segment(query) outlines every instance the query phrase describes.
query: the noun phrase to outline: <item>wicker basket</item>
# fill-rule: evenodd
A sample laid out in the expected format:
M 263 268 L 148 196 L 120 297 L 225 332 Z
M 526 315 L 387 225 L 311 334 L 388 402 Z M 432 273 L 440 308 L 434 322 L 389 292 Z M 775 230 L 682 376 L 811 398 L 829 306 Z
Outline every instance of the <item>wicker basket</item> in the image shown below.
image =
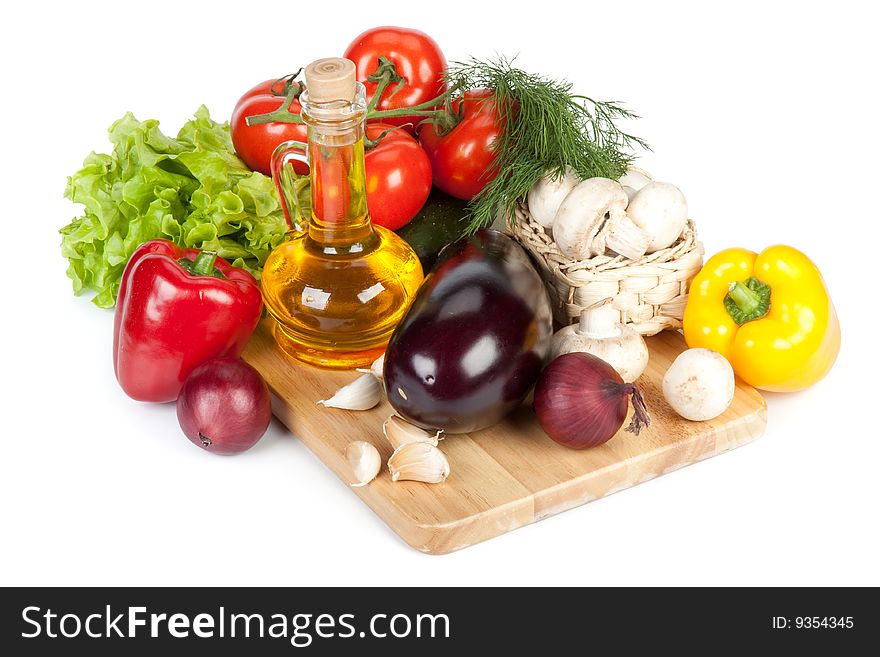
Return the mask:
M 609 297 L 620 314 L 620 322 L 631 326 L 644 335 L 652 335 L 666 329 L 680 328 L 686 302 L 689 283 L 702 267 L 703 246 L 697 239 L 694 223 L 690 220 L 678 241 L 669 247 L 633 260 L 620 256 L 597 256 L 587 260 L 572 260 L 560 253 L 556 245 L 540 224 L 532 220 L 525 202 L 517 206 L 515 222 L 509 230 L 537 261 L 540 272 L 550 292 L 556 320 L 566 326 L 579 317 L 583 309 Z

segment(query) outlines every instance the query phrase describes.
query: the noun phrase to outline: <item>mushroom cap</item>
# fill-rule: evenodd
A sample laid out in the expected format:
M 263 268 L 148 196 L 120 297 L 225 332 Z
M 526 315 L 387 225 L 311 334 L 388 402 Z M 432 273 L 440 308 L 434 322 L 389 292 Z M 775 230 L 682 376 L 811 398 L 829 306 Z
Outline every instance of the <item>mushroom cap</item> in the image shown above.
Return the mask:
M 620 177 L 618 181 L 626 192 L 630 201 L 640 189 L 653 181 L 652 176 L 646 171 L 632 165 L 628 165 L 625 173 Z
M 551 228 L 556 214 L 561 203 L 567 195 L 581 180 L 571 168 L 567 168 L 563 176 L 557 172 L 547 172 L 529 191 L 527 197 L 529 212 L 534 220 L 546 228 Z
M 586 259 L 604 252 L 604 244 L 601 249 L 592 242 L 609 215 L 624 214 L 629 199 L 619 182 L 606 178 L 596 177 L 582 181 L 571 190 L 559 206 L 552 227 L 554 240 L 562 253 L 571 259 Z
M 680 353 L 664 376 L 662 383 L 664 397 L 673 409 L 684 418 L 696 421 L 703 421 L 713 419 L 725 411 L 731 404 L 735 391 L 735 378 L 733 368 L 724 356 L 712 350 L 701 348 L 693 348 Z
M 549 357 L 551 361 L 561 355 L 573 352 L 589 353 L 603 359 L 614 368 L 626 383 L 631 383 L 638 379 L 646 368 L 649 360 L 649 352 L 643 338 L 637 331 L 626 325 L 616 325 L 616 335 L 601 338 L 597 338 L 581 333 L 577 324 L 573 324 L 560 329 L 552 338 Z
M 646 185 L 637 192 L 628 205 L 626 211 L 631 220 L 649 236 L 648 254 L 672 245 L 680 236 L 687 222 L 688 208 L 684 195 L 676 186 L 669 183 L 655 181 Z

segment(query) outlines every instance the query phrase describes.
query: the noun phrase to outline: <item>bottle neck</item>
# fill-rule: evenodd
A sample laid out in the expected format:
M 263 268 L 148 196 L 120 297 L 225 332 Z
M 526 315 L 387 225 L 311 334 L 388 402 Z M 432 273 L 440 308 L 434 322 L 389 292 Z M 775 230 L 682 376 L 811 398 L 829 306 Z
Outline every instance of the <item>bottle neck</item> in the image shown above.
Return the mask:
M 302 115 L 308 126 L 308 146 L 311 186 L 311 218 L 308 237 L 320 245 L 335 249 L 340 253 L 360 250 L 373 233 L 367 208 L 364 154 L 364 132 L 365 104 L 360 93 L 353 103 L 312 104 L 305 98 Z

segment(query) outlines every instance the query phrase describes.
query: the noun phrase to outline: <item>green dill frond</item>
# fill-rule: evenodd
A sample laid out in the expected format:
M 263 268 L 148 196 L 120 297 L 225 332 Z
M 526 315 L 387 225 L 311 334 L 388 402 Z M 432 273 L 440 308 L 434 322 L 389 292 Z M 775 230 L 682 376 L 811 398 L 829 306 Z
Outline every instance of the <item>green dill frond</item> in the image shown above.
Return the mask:
M 458 89 L 488 88 L 494 90 L 495 102 L 501 116 L 502 134 L 493 145 L 494 157 L 492 169 L 499 173 L 470 203 L 470 233 L 491 224 L 500 209 L 512 217 L 514 206 L 546 172 L 561 173 L 569 166 L 583 179 L 600 176 L 615 179 L 620 177 L 634 158 L 632 150 L 650 148 L 643 140 L 620 130 L 614 122 L 639 118 L 617 102 L 602 102 L 572 93 L 572 83 L 526 72 L 513 66 L 513 61 L 501 57 L 487 61 L 475 59 L 452 63 L 447 73 L 448 83 Z

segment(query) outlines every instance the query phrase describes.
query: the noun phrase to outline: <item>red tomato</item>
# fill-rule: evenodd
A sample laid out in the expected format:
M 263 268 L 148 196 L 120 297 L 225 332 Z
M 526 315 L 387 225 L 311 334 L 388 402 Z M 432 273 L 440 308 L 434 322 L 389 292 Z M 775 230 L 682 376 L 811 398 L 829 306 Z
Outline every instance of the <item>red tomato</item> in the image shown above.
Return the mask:
M 379 110 L 397 109 L 424 103 L 436 97 L 444 91 L 446 86 L 442 79 L 442 75 L 446 69 L 446 60 L 437 43 L 429 36 L 419 30 L 388 26 L 375 28 L 365 31 L 352 42 L 345 51 L 344 57 L 355 62 L 358 80 L 365 84 L 368 100 L 373 97 L 377 84 L 366 80 L 376 71 L 379 57 L 384 56 L 394 62 L 399 75 L 405 79 L 404 85 L 391 97 L 397 83 L 390 84 L 386 89 L 378 105 Z M 422 118 L 405 116 L 382 119 L 385 123 L 400 126 L 410 122 L 415 127 Z
M 469 201 L 496 177 L 497 172 L 490 169 L 495 156 L 491 151 L 494 140 L 501 134 L 501 120 L 489 89 L 470 90 L 464 94 L 464 118 L 447 134 L 438 137 L 431 125 L 426 125 L 420 130 L 419 139 L 431 163 L 434 184 L 443 191 L 457 198 Z M 458 98 L 453 104 L 453 109 L 457 112 L 462 101 Z
M 398 129 L 387 133 L 376 147 L 366 152 L 365 157 L 367 205 L 373 222 L 392 230 L 397 230 L 410 221 L 422 208 L 430 193 L 432 177 L 430 163 L 427 156 L 416 140 L 406 131 Z M 366 126 L 367 138 L 377 139 L 382 132 L 394 127 L 387 124 L 371 123 Z
M 236 104 L 230 122 L 231 136 L 236 152 L 249 168 L 271 176 L 271 156 L 276 147 L 281 143 L 288 140 L 307 142 L 307 127 L 303 124 L 277 122 L 251 126 L 246 125 L 246 117 L 276 111 L 284 103 L 284 97 L 273 95 L 271 89 L 276 80 L 268 80 L 247 91 Z M 308 174 L 308 166 L 299 162 L 293 162 L 294 169 L 299 174 Z M 290 106 L 291 114 L 299 114 L 302 105 L 295 99 Z M 280 92 L 284 85 L 280 82 L 275 88 Z

